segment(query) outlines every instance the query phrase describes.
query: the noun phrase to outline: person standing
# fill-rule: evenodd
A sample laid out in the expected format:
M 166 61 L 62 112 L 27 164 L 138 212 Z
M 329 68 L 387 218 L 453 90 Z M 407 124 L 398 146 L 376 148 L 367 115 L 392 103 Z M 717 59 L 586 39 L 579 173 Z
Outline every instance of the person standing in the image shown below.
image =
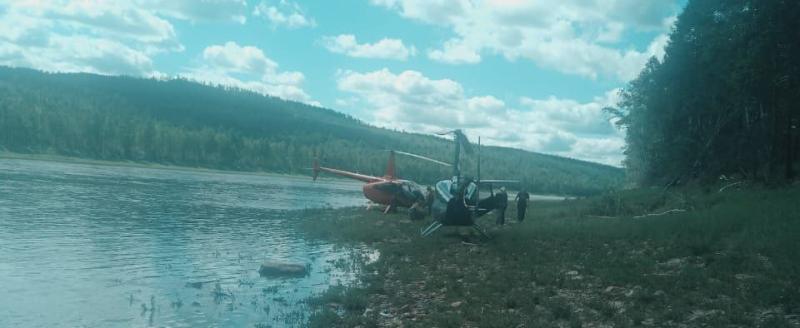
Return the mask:
M 508 200 L 508 196 L 506 192 L 505 187 L 501 187 L 498 193 L 495 195 L 497 215 L 496 224 L 499 225 L 504 225 L 505 221 L 505 213 L 507 206 Z
M 427 209 L 427 213 L 428 215 L 432 215 L 432 207 L 434 200 L 435 195 L 434 194 L 434 189 L 430 186 L 428 186 L 427 189 L 425 196 L 425 206 Z
M 424 209 L 423 199 L 418 199 L 409 209 L 408 211 L 409 215 L 409 219 L 413 221 L 421 220 L 425 217 L 426 213 Z
M 517 203 L 517 218 L 518 222 L 522 222 L 525 218 L 526 211 L 528 202 L 530 196 L 527 191 L 524 189 L 518 192 L 516 197 L 514 198 Z

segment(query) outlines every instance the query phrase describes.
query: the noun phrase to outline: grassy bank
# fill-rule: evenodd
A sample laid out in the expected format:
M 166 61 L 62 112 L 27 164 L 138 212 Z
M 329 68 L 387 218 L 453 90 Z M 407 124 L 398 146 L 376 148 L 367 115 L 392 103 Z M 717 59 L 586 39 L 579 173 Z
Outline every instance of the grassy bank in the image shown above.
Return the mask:
M 639 190 L 588 199 L 532 203 L 529 217 L 523 222 L 490 229 L 493 239 L 475 245 L 467 230 L 444 229 L 428 238 L 419 238 L 419 229 L 428 222 L 410 222 L 402 214 L 386 215 L 357 208 L 311 213 L 316 219 L 297 223 L 310 237 L 355 244 L 366 243 L 382 252 L 379 261 L 365 266 L 362 285 L 349 288 L 334 288 L 313 302 L 318 310 L 310 323 L 317 327 L 390 326 L 419 327 L 605 327 L 644 326 L 673 327 L 719 326 L 748 327 L 796 327 L 800 325 L 800 246 L 800 188 L 780 190 L 671 191 Z M 676 208 L 670 214 L 633 218 L 642 214 L 662 213 Z M 484 217 L 480 223 L 489 227 L 494 218 Z M 513 207 L 508 216 L 515 217 Z

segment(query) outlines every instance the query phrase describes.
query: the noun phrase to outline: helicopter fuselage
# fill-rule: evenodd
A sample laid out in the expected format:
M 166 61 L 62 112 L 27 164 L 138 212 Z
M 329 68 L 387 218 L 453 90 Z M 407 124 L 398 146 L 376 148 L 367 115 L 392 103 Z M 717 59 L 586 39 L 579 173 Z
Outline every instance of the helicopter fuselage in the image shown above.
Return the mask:
M 424 197 L 424 192 L 421 186 L 411 181 L 395 179 L 396 180 L 383 180 L 365 184 L 362 188 L 364 196 L 371 201 L 379 204 L 406 207 L 410 207 L 418 200 Z

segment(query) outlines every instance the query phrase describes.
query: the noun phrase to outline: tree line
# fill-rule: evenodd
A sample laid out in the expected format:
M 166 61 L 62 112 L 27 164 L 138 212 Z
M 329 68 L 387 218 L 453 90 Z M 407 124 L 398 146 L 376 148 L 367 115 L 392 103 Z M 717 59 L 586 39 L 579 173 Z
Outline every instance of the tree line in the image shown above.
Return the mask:
M 707 181 L 732 177 L 780 184 L 792 181 L 796 174 L 799 153 L 798 126 L 800 117 L 800 2 L 793 0 L 690 0 L 679 17 L 670 36 L 663 60 L 652 58 L 638 77 L 624 88 L 618 108 L 607 109 L 619 117 L 618 124 L 627 130 L 626 165 L 628 177 L 643 185 L 672 184 L 690 181 Z
M 314 158 L 319 157 L 323 165 L 377 175 L 383 174 L 390 149 L 409 151 L 449 162 L 453 148 L 452 141 L 436 137 L 377 128 L 332 110 L 265 96 L 244 90 L 204 85 L 184 80 L 159 80 L 79 74 L 45 73 L 28 69 L 0 67 L 0 150 L 22 153 L 49 154 L 113 161 L 131 161 L 230 170 L 307 174 Z M 483 147 L 482 175 L 487 178 L 507 178 L 523 180 L 523 187 L 533 192 L 573 195 L 588 195 L 619 187 L 623 179 L 623 170 L 598 164 L 500 147 Z M 398 175 L 427 185 L 449 175 L 449 168 L 407 158 L 397 157 Z M 464 167 L 468 174 L 475 170 L 476 158 L 464 157 Z

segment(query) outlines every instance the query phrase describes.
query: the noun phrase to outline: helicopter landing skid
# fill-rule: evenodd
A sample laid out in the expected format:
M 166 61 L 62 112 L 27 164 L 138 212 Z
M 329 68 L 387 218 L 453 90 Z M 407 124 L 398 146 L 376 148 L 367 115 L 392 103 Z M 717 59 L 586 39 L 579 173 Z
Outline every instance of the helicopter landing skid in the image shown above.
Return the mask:
M 490 237 L 477 223 L 472 226 L 485 240 L 491 239 L 490 238 Z
M 426 237 L 430 235 L 436 231 L 444 225 L 440 221 L 435 221 L 430 225 L 421 231 L 420 233 L 422 237 Z M 471 227 L 476 230 L 480 236 L 487 240 L 490 239 L 489 235 L 477 224 L 473 224 Z
M 443 224 L 438 221 L 434 221 L 433 223 L 419 233 L 424 237 L 428 236 L 443 226 Z

